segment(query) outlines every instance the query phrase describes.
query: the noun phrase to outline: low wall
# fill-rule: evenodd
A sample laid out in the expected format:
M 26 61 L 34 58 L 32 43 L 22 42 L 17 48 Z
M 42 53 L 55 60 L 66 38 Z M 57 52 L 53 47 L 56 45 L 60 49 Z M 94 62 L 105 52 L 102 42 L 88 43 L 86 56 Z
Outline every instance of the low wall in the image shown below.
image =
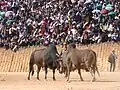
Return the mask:
M 2 48 L 0 48 L 0 72 L 27 72 L 28 70 L 28 66 L 30 55 L 34 50 L 40 48 L 38 47 L 29 47 L 27 48 L 23 48 L 18 51 L 15 54 L 14 52 L 10 50 L 6 50 Z M 116 71 L 120 71 L 120 57 L 119 59 L 120 51 L 120 45 L 118 43 L 106 42 L 108 43 L 94 44 L 86 46 L 82 46 L 80 45 L 76 47 L 79 49 L 89 48 L 93 50 L 97 53 L 97 61 L 99 62 L 97 62 L 99 70 L 102 71 L 108 71 L 108 65 L 109 65 L 107 61 L 108 60 L 108 56 L 113 48 L 115 50 L 118 57 L 117 61 L 116 62 Z M 60 49 L 59 45 L 58 47 L 57 47 L 59 51 Z

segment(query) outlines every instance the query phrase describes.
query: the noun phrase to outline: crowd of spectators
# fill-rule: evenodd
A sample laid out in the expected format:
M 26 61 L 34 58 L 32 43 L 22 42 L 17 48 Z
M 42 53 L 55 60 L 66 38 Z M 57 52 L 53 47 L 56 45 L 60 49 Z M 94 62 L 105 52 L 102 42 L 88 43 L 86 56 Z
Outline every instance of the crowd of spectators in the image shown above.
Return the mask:
M 11 49 L 14 51 L 21 47 L 35 45 L 41 45 L 41 44 L 45 45 L 50 43 L 53 42 L 57 44 L 69 43 L 74 42 L 79 44 L 80 43 L 82 44 L 97 43 L 109 41 L 119 41 L 120 39 L 120 1 L 118 0 L 1 0 L 0 3 L 0 47 L 4 47 L 7 49 Z

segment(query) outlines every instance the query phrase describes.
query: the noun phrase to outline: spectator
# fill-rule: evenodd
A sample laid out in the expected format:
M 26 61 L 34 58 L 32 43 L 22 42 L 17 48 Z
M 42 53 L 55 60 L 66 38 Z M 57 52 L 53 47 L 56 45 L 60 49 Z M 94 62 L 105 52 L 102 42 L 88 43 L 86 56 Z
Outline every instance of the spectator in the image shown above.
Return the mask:
M 111 54 L 110 54 L 108 58 L 108 62 L 110 63 L 110 73 L 111 71 L 114 72 L 115 70 L 115 65 L 116 67 L 115 61 L 117 58 L 117 57 L 114 50 L 113 50 Z
M 3 0 L 1 1 L 0 2 L 0 46 L 2 47 L 6 47 L 6 49 L 11 49 L 15 51 L 21 47 L 29 46 L 34 45 L 40 45 L 42 44 L 47 45 L 52 42 L 59 44 L 66 42 L 66 43 L 70 43 L 74 42 L 79 44 L 80 43 L 84 44 L 95 43 L 105 42 L 109 40 L 110 41 L 119 41 L 120 39 L 120 12 L 119 8 L 120 6 L 120 2 L 115 0 L 32 0 Z

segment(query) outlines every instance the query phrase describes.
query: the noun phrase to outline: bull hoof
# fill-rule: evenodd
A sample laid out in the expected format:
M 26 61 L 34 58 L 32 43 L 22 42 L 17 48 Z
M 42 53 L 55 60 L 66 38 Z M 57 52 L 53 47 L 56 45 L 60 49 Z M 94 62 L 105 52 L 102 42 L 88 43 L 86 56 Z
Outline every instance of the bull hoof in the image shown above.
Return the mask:
M 89 70 L 84 70 L 87 72 L 89 72 Z
M 91 82 L 95 82 L 96 79 L 94 77 Z
M 53 79 L 53 81 L 56 81 L 56 79 Z
M 69 82 L 69 80 L 67 79 L 64 81 Z
M 71 81 L 68 81 L 68 83 L 71 83 Z
M 67 78 L 67 75 L 63 76 L 66 78 Z
M 41 80 L 38 78 L 37 76 L 37 80 Z
M 28 79 L 29 80 L 30 80 L 29 76 Z
M 56 81 L 56 79 L 53 79 L 53 81 Z
M 67 78 L 67 76 L 63 76 L 66 78 Z
M 82 78 L 81 81 L 84 81 Z
M 67 83 L 70 83 L 72 81 L 66 80 Z

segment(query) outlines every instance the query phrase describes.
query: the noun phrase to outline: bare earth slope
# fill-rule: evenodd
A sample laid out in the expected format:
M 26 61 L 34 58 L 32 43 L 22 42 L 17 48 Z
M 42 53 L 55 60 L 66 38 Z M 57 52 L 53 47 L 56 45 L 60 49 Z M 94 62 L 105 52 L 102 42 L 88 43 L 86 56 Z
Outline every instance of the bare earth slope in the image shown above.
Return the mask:
M 36 72 L 35 75 L 30 79 L 32 80 L 28 81 L 27 78 L 28 73 L 24 73 L 20 72 L 21 73 L 14 73 L 16 72 L 10 73 L 11 72 L 7 73 L 0 73 L 0 90 L 120 90 L 120 72 L 112 72 L 114 73 L 106 72 L 100 72 L 101 76 L 99 78 L 96 74 L 97 80 L 96 82 L 89 82 L 91 81 L 91 77 L 90 73 L 83 72 L 82 75 L 84 80 L 82 83 L 79 79 L 79 77 L 77 73 L 78 72 L 72 72 L 71 75 L 70 79 L 72 81 L 70 82 L 69 83 L 65 81 L 64 75 L 57 74 L 59 73 L 57 71 L 56 73 L 56 77 L 57 81 L 52 81 L 52 71 L 48 72 L 48 81 L 44 81 L 44 71 L 40 72 L 40 80 L 39 82 L 36 78 Z

